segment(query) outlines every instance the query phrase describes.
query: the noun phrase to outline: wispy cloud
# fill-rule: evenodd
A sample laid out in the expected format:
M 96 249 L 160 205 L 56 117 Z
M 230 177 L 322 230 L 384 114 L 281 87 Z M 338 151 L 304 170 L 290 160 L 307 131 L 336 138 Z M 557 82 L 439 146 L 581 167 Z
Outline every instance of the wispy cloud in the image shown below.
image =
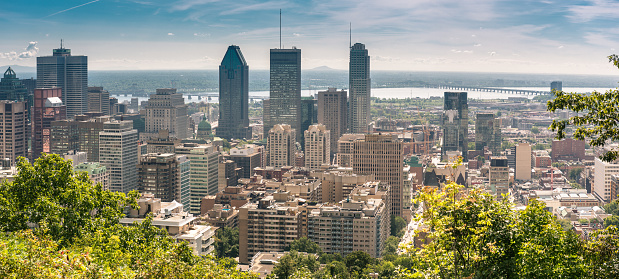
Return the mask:
M 63 10 L 49 15 L 45 17 L 49 17 L 57 15 L 74 9 L 91 4 L 97 2 L 101 1 L 99 0 L 96 0 L 92 1 L 79 5 Z
M 568 10 L 571 14 L 567 16 L 571 21 L 579 23 L 592 21 L 598 19 L 615 19 L 619 13 L 619 3 L 614 1 L 602 0 L 589 0 L 589 5 L 573 5 L 568 7 Z
M 211 3 L 217 2 L 220 0 L 180 0 L 182 1 L 177 1 L 171 4 L 170 12 L 171 11 L 184 11 L 195 8 L 196 6 L 200 6 L 205 5 Z
M 39 50 L 37 46 L 37 41 L 33 41 L 29 43 L 29 44 L 25 49 L 25 51 L 18 53 L 15 51 L 8 52 L 4 53 L 0 53 L 0 58 L 7 58 L 10 60 L 20 60 L 35 57 Z

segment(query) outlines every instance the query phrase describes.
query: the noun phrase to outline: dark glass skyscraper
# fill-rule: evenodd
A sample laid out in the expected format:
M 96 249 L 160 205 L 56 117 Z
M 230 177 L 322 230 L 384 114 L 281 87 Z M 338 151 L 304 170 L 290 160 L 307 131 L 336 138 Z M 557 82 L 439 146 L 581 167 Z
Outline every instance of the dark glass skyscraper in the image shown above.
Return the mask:
M 370 67 L 370 58 L 364 44 L 356 43 L 350 48 L 349 75 L 349 122 L 349 133 L 362 133 L 367 132 L 367 127 L 370 120 L 370 104 L 371 90 Z
M 22 102 L 24 101 L 28 103 L 26 103 L 27 116 L 29 121 L 31 120 L 31 107 L 33 104 L 33 94 L 29 94 L 27 87 L 23 84 L 22 80 L 18 79 L 14 70 L 9 67 L 5 72 L 3 77 L 0 81 L 0 100 L 6 100 Z
M 248 66 L 238 46 L 233 45 L 228 48 L 219 68 L 219 124 L 217 130 L 218 136 L 229 140 L 233 138 L 240 139 L 245 138 L 250 139 L 252 136 L 249 126 L 248 109 L 249 104 L 248 91 Z
M 87 112 L 88 90 L 87 92 L 88 83 L 87 56 L 71 56 L 71 49 L 66 49 L 61 46 L 59 49 L 53 49 L 53 56 L 45 56 L 37 57 L 37 88 L 49 88 L 58 87 L 62 88 L 62 100 L 64 105 L 66 105 L 66 112 L 67 118 L 72 118 L 77 115 Z
M 270 49 L 270 94 L 268 123 L 264 123 L 265 128 L 264 131 L 268 132 L 274 125 L 281 124 L 289 124 L 295 131 L 299 140 L 303 132 L 301 129 L 301 50 L 294 48 L 292 49 Z
M 443 139 L 442 154 L 445 155 L 447 151 L 461 151 L 462 155 L 464 161 L 468 161 L 467 155 L 468 151 L 468 113 L 467 92 L 444 92 L 444 110 L 442 122 L 443 130 Z

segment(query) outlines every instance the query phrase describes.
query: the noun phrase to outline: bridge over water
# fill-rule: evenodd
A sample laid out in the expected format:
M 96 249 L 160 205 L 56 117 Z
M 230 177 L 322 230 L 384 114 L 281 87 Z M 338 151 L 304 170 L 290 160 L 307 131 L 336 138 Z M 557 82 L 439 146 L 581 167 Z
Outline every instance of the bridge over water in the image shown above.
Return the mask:
M 497 93 L 515 94 L 524 95 L 548 95 L 552 93 L 549 91 L 528 90 L 522 89 L 508 89 L 504 88 L 482 87 L 461 86 L 457 85 L 433 85 L 431 86 L 426 86 L 429 88 L 434 88 L 451 90 L 468 91 L 492 92 Z

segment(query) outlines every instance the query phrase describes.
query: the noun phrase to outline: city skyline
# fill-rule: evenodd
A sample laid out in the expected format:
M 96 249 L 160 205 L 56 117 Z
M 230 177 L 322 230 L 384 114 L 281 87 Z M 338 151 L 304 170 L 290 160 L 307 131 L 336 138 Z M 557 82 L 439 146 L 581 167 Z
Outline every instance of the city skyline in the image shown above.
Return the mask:
M 0 50 L 0 65 L 35 66 L 34 58 L 58 47 L 60 39 L 65 39 L 65 46 L 72 49 L 76 55 L 90 55 L 89 68 L 93 70 L 204 69 L 217 69 L 221 50 L 230 44 L 241 45 L 250 68 L 269 69 L 268 49 L 279 46 L 279 9 L 283 10 L 282 21 L 283 48 L 295 46 L 304 49 L 303 65 L 307 68 L 326 66 L 337 69 L 347 69 L 349 40 L 348 27 L 352 21 L 352 43 L 363 42 L 372 50 L 372 70 L 559 73 L 578 74 L 615 74 L 613 66 L 607 62 L 606 56 L 616 52 L 614 48 L 618 43 L 615 15 L 619 10 L 619 4 L 604 0 L 579 2 L 539 1 L 395 1 L 384 3 L 341 1 L 312 1 L 300 3 L 285 1 L 239 1 L 232 3 L 214 0 L 187 0 L 158 3 L 147 1 L 78 0 L 49 3 L 45 1 L 3 3 L 0 20 L 15 27 L 5 30 L 5 39 Z

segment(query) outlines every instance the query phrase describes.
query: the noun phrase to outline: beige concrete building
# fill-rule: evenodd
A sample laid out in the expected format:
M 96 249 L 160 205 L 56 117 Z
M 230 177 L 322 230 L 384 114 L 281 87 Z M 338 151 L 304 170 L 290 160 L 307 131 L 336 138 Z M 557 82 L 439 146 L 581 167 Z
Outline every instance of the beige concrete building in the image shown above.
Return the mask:
M 133 129 L 133 123 L 131 120 L 125 121 L 118 121 L 114 120 L 109 122 L 105 122 L 103 131 L 99 132 L 99 162 L 109 170 L 110 174 L 110 190 L 127 193 L 137 189 L 138 179 L 137 164 L 138 166 L 138 134 L 137 130 Z
M 324 165 L 330 165 L 330 155 L 331 139 L 330 141 L 331 134 L 329 130 L 327 130 L 326 126 L 322 124 L 315 124 L 317 125 L 312 125 L 304 132 L 305 140 L 305 151 L 304 155 L 305 163 L 305 167 L 311 169 L 317 169 Z
M 111 115 L 110 104 L 110 95 L 108 91 L 103 89 L 103 87 L 88 87 L 88 112 L 99 112 L 105 115 Z
M 339 138 L 338 143 L 338 152 L 336 155 L 336 164 L 341 167 L 353 167 L 354 143 L 357 140 L 361 140 L 365 138 L 365 134 L 344 134 Z
M 87 172 L 92 183 L 96 185 L 96 184 L 101 183 L 102 188 L 105 190 L 109 190 L 109 173 L 106 167 L 97 162 L 85 162 L 87 163 L 82 163 L 74 167 L 74 171 L 80 171 Z
M 356 251 L 364 251 L 374 258 L 380 257 L 386 241 L 390 233 L 390 214 L 388 196 L 389 187 L 376 182 L 370 182 L 356 188 L 347 199 L 343 200 L 336 205 L 324 204 L 310 212 L 308 218 L 308 238 L 319 245 L 324 253 L 337 253 L 344 256 Z
M 358 140 L 354 141 L 353 171 L 358 174 L 373 174 L 376 180 L 386 183 L 390 186 L 391 199 L 391 214 L 404 217 L 403 212 L 404 203 L 403 200 L 404 193 L 403 160 L 403 144 L 395 135 L 367 134 L 363 140 Z
M 28 158 L 28 110 L 26 102 L 6 101 L 0 101 L 0 155 L 2 159 L 9 158 L 12 164 L 16 162 L 18 157 Z
M 292 129 L 290 125 L 284 124 L 280 125 L 274 125 L 272 129 L 269 132 L 267 142 L 268 162 L 268 166 L 278 167 L 287 166 L 295 166 L 296 142 L 296 133 L 294 129 Z
M 338 153 L 338 141 L 342 135 L 346 133 L 347 129 L 347 115 L 348 111 L 347 102 L 347 92 L 343 90 L 339 91 L 335 88 L 328 88 L 327 91 L 318 91 L 317 112 L 318 112 L 317 119 L 318 123 L 324 124 L 331 133 L 330 145 L 332 154 Z
M 184 139 L 190 136 L 188 132 L 189 130 L 189 123 L 187 111 L 187 106 L 184 102 L 182 94 L 176 93 L 176 89 L 170 88 L 165 89 L 157 89 L 155 94 L 151 95 L 149 99 L 148 104 L 145 108 L 146 111 L 145 132 L 140 134 L 140 139 L 148 139 L 157 137 L 160 130 L 167 130 L 172 138 Z
M 531 159 L 532 154 L 531 145 L 527 143 L 520 143 L 515 146 L 515 177 L 513 177 L 517 180 L 531 180 L 532 176 L 532 172 Z
M 341 201 L 351 193 L 354 188 L 374 179 L 374 175 L 371 174 L 367 175 L 360 175 L 353 173 L 351 168 L 337 168 L 339 169 L 322 172 L 318 171 L 312 174 L 316 176 L 320 179 L 321 187 L 321 202 L 325 203 L 329 202 L 334 203 Z
M 193 214 L 200 214 L 200 205 L 202 197 L 209 195 L 215 195 L 219 190 L 218 184 L 219 160 L 219 152 L 216 146 L 209 144 L 184 143 L 175 147 L 176 153 L 177 154 L 187 155 L 190 163 L 190 198 L 189 211 Z
M 611 163 L 603 161 L 598 158 L 595 158 L 594 173 L 594 183 L 592 189 L 592 193 L 602 201 L 607 203 L 617 198 L 616 196 L 611 196 L 611 184 L 612 176 L 619 174 L 619 163 L 615 162 Z
M 502 200 L 504 195 L 509 195 L 509 169 L 507 161 L 507 157 L 500 157 L 492 157 L 489 172 L 489 177 L 490 187 L 492 191 L 496 196 L 497 200 Z

